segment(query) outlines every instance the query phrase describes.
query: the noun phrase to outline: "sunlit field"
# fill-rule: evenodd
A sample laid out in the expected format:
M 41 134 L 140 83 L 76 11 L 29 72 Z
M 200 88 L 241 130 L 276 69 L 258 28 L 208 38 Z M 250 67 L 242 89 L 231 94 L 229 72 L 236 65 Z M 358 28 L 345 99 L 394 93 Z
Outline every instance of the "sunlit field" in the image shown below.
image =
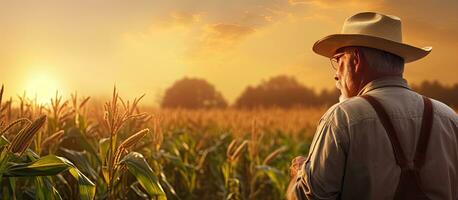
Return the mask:
M 46 105 L 25 97 L 20 97 L 1 101 L 1 152 L 2 199 L 34 199 L 114 199 L 283 199 L 289 179 L 289 163 L 294 156 L 307 154 L 316 124 L 326 108 L 265 109 L 251 110 L 224 109 L 198 110 L 172 109 L 155 109 L 148 107 L 139 107 L 140 98 L 130 100 L 122 99 L 114 89 L 112 99 L 103 104 L 93 103 L 89 97 L 81 97 L 74 94 L 69 97 L 63 97 L 57 93 Z

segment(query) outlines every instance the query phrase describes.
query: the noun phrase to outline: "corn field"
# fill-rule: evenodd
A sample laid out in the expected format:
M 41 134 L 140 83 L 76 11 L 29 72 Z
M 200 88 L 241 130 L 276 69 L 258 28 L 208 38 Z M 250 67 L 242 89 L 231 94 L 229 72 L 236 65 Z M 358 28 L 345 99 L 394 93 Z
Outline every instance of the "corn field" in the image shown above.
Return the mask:
M 74 93 L 67 99 L 57 93 L 45 106 L 23 95 L 16 98 L 3 99 L 3 85 L 0 92 L 0 163 L 1 199 L 173 199 L 284 199 L 286 188 L 288 184 L 290 162 L 293 157 L 307 153 L 316 125 L 325 108 L 301 108 L 289 110 L 276 109 L 238 110 L 230 108 L 222 110 L 199 110 L 157 109 L 139 106 L 143 96 L 130 100 L 121 99 L 115 87 L 110 100 L 100 105 L 91 101 L 90 97 L 81 97 Z

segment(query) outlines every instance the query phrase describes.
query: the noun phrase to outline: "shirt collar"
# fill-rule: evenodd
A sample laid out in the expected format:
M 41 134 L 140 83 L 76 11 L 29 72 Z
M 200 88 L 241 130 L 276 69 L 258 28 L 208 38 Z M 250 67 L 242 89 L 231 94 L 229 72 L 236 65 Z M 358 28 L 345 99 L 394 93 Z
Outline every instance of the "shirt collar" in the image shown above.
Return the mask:
M 400 87 L 405 88 L 410 90 L 410 88 L 408 85 L 406 80 L 400 77 L 384 77 L 372 81 L 367 84 L 363 87 L 358 94 L 358 96 L 363 95 L 375 89 L 385 87 Z

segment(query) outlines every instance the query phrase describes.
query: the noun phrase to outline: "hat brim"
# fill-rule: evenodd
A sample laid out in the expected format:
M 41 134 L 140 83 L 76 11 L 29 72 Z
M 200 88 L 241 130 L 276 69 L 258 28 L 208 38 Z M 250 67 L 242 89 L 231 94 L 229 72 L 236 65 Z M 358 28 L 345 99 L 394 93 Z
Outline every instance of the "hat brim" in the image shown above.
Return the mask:
M 428 47 L 420 48 L 405 44 L 377 37 L 365 35 L 357 34 L 333 34 L 335 35 L 330 35 L 319 40 L 313 45 L 313 51 L 318 54 L 326 57 L 331 58 L 335 53 L 339 49 L 343 47 L 354 46 L 360 46 L 373 48 L 381 50 L 392 53 L 399 56 L 403 58 L 405 63 L 412 62 L 419 59 L 423 58 L 431 52 L 432 47 Z

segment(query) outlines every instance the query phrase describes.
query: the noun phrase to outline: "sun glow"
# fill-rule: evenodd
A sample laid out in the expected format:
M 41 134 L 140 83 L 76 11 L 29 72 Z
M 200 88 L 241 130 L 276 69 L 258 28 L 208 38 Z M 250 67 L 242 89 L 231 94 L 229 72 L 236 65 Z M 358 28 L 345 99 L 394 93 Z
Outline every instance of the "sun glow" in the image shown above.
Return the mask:
M 26 97 L 31 98 L 29 99 L 35 100 L 36 98 L 37 103 L 44 104 L 49 104 L 51 99 L 52 98 L 56 95 L 56 91 L 62 92 L 62 87 L 59 82 L 55 77 L 57 77 L 53 75 L 48 73 L 40 72 L 42 73 L 36 73 L 29 76 L 26 82 L 25 89 Z

